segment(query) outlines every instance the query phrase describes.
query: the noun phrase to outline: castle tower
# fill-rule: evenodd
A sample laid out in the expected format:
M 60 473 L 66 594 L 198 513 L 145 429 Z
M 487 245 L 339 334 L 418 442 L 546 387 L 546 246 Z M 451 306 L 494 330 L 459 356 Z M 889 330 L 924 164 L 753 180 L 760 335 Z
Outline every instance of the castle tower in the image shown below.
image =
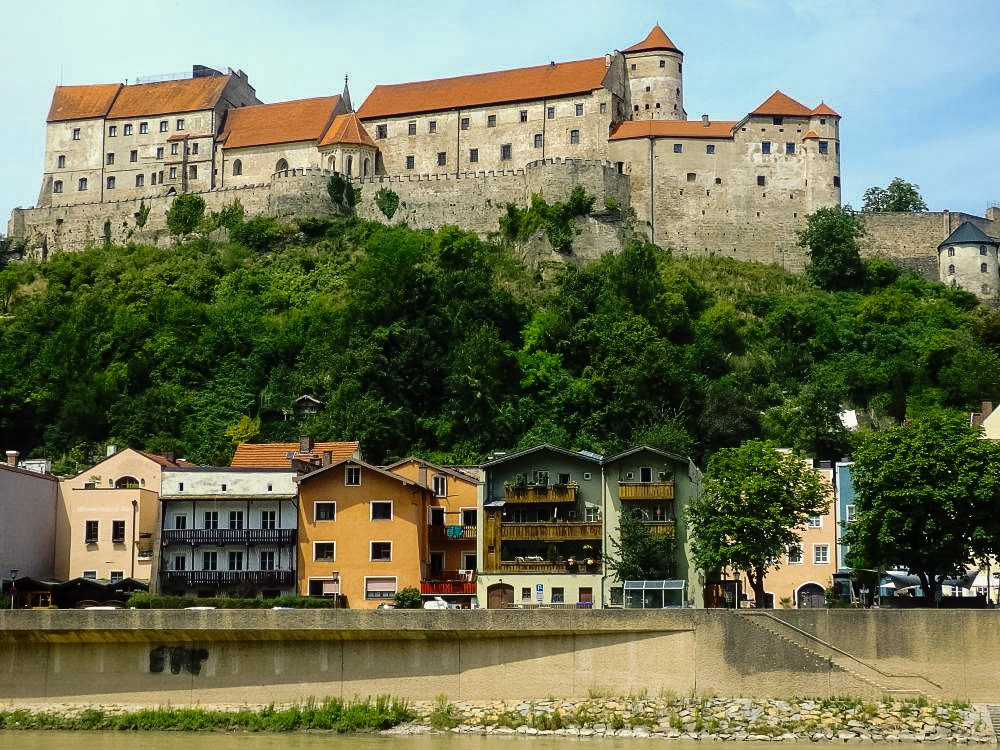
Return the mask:
M 687 116 L 683 104 L 683 54 L 673 43 L 659 25 L 655 25 L 645 39 L 623 51 L 626 63 L 626 71 L 629 79 L 632 110 L 631 119 L 653 119 L 686 120 Z
M 974 294 L 984 301 L 996 301 L 1000 295 L 1000 270 L 998 270 L 998 251 L 1000 240 L 987 235 L 973 223 L 965 221 L 946 238 L 938 247 L 939 278 L 943 282 L 963 289 Z
M 842 197 L 840 170 L 839 114 L 826 104 L 822 103 L 810 111 L 808 124 L 802 126 L 809 128 L 802 138 L 802 144 L 806 159 L 807 208 L 809 213 L 824 207 L 840 205 Z

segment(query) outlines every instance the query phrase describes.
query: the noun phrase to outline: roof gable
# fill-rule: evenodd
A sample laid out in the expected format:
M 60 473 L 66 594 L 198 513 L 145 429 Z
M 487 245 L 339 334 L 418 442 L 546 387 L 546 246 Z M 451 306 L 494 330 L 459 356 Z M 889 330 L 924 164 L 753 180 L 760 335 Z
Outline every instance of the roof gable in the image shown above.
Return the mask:
M 418 82 L 376 86 L 357 113 L 363 120 L 392 116 L 531 100 L 587 93 L 602 87 L 607 68 L 604 57 L 523 68 Z
M 788 96 L 779 90 L 776 91 L 749 114 L 753 116 L 802 116 L 807 117 L 811 115 L 812 111 L 797 101 Z
M 341 102 L 341 97 L 337 95 L 242 107 L 230 109 L 227 114 L 221 137 L 225 147 L 230 149 L 244 147 L 319 140 L 327 130 Z
M 375 466 L 356 458 L 347 458 L 339 461 L 335 461 L 329 465 L 299 476 L 294 480 L 299 484 L 311 481 L 318 476 L 324 475 L 338 468 L 348 466 L 357 466 L 394 480 L 405 486 L 414 487 L 429 491 L 428 487 L 418 482 L 396 473 L 386 468 Z
M 231 79 L 231 75 L 219 75 L 123 86 L 107 116 L 112 119 L 170 114 L 211 109 L 217 104 L 226 86 Z
M 642 41 L 624 50 L 625 53 L 639 52 L 659 50 L 669 50 L 681 53 L 659 25 L 660 24 L 656 24 Z
M 549 452 L 572 458 L 589 463 L 600 464 L 601 458 L 599 454 L 581 451 L 576 452 L 555 446 L 550 444 L 545 443 L 539 445 L 493 459 L 488 461 L 483 464 L 484 467 L 491 467 L 535 453 L 542 452 Z
M 473 485 L 481 483 L 478 479 L 459 469 L 451 467 L 439 465 L 416 457 L 407 457 L 384 467 L 385 470 L 395 472 L 401 467 L 408 465 L 414 464 L 420 467 L 425 467 L 437 473 L 446 474 L 455 478 Z
M 377 148 L 376 144 L 363 126 L 356 113 L 351 112 L 344 114 L 338 115 L 329 126 L 320 143 L 320 147 L 338 144 L 361 145 Z
M 119 83 L 75 86 L 56 86 L 47 118 L 47 122 L 53 122 L 104 117 L 110 109 L 116 97 L 123 86 Z
M 679 462 L 689 463 L 690 459 L 680 455 L 666 451 L 647 445 L 640 445 L 627 450 L 623 452 L 604 459 L 601 464 L 607 465 L 640 453 L 650 453 Z
M 950 244 L 987 244 L 1000 245 L 1000 240 L 993 238 L 986 234 L 976 225 L 968 221 L 964 221 L 961 225 L 950 234 L 938 247 L 939 249 Z
M 300 444 L 296 442 L 257 444 L 245 443 L 238 445 L 229 466 L 236 467 L 280 468 L 285 469 L 290 467 L 292 460 L 311 461 L 320 461 L 325 452 L 330 451 L 334 463 L 349 459 L 359 460 L 360 456 L 359 441 L 346 441 L 342 442 L 318 442 L 313 444 L 311 453 L 300 452 Z

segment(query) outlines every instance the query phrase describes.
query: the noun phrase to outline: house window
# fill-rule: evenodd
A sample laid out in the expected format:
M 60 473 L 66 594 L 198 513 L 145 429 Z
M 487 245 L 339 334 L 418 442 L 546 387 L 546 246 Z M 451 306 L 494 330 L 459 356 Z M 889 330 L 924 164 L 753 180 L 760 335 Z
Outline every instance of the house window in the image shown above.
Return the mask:
M 818 565 L 823 564 L 827 564 L 829 561 L 829 545 L 825 544 L 818 544 L 813 547 L 814 556 L 813 554 L 813 562 Z
M 528 121 L 528 110 L 519 110 L 519 122 L 524 123 Z
M 361 468 L 357 466 L 347 466 L 345 473 L 345 485 L 352 486 L 357 486 L 361 485 Z
M 316 502 L 314 505 L 314 513 L 315 521 L 336 521 L 336 502 Z
M 369 600 L 378 599 L 394 599 L 396 592 L 396 579 L 393 577 L 365 577 L 365 599 Z
M 580 138 L 580 132 L 577 128 L 570 131 L 570 144 L 579 144 Z
M 189 165 L 189 175 L 188 175 L 190 179 L 197 179 L 198 174 L 197 173 L 197 165 Z
M 409 121 L 407 127 L 408 135 L 416 135 L 416 131 L 417 127 L 416 121 Z
M 853 523 L 856 519 L 856 504 L 847 504 L 845 507 L 845 523 Z
M 57 168 L 65 168 L 66 164 L 66 159 L 65 155 L 59 155 L 57 158 Z
M 772 124 L 775 125 L 782 125 L 783 123 L 783 117 L 779 116 L 774 116 L 772 119 Z
M 260 514 L 260 529 L 276 529 L 277 513 L 273 510 L 262 510 Z
M 374 541 L 370 543 L 371 557 L 370 556 L 371 561 L 391 561 L 391 553 L 392 543 L 388 541 Z
M 678 143 L 674 143 L 676 144 L 673 144 L 673 153 L 682 153 L 682 144 Z
M 447 497 L 447 477 L 443 475 L 434 475 L 432 479 L 432 484 L 433 492 L 435 497 Z
M 581 103 L 577 103 L 575 106 L 575 116 L 582 116 L 584 113 L 584 105 Z
M 548 106 L 546 110 L 546 115 L 547 119 L 555 119 L 555 106 Z
M 446 152 L 437 152 L 437 165 L 442 166 L 446 165 L 447 161 L 447 156 Z
M 487 116 L 487 127 L 491 128 L 496 126 L 497 122 L 497 118 L 496 114 L 491 114 Z
M 955 249 L 954 247 L 950 247 L 947 249 L 947 253 L 948 257 L 954 257 L 955 253 Z
M 114 165 L 115 161 L 115 155 L 112 151 L 106 154 L 106 165 Z
M 531 587 L 521 587 L 521 599 L 525 601 L 530 601 L 532 593 Z
M 377 139 L 383 139 L 387 138 L 387 124 L 377 124 L 375 130 Z
M 82 577 L 85 579 L 92 580 L 96 580 L 97 575 L 95 570 L 84 570 Z
M 988 271 L 988 264 L 986 263 L 981 263 L 980 268 L 981 273 L 987 273 Z
M 94 544 L 98 542 L 99 526 L 99 522 L 96 520 L 87 520 L 85 523 L 85 543 L 90 544 Z
M 112 541 L 115 542 L 121 543 L 125 541 L 125 520 L 114 520 L 112 523 Z
M 110 125 L 108 129 L 108 136 L 111 137 L 117 137 L 117 131 L 118 129 L 116 125 Z
M 175 142 L 171 144 L 170 151 L 171 155 L 178 155 L 179 153 L 179 144 Z
M 81 129 L 79 128 L 73 128 L 72 133 L 72 139 L 75 140 L 80 140 L 81 138 Z
M 202 551 L 202 569 L 208 571 L 214 571 L 218 569 L 218 557 L 216 551 Z
M 371 501 L 371 520 L 392 520 L 392 501 Z
M 601 521 L 601 514 L 599 506 L 587 505 L 584 509 L 584 520 L 589 523 L 595 523 Z
M 244 527 L 244 512 L 241 510 L 234 510 L 229 512 L 229 529 L 234 530 L 242 530 Z
M 822 521 L 821 516 L 817 515 L 813 515 L 808 518 L 807 525 L 808 528 L 822 528 Z
M 771 143 L 767 141 L 763 141 L 761 144 L 761 153 L 766 155 L 771 153 Z
M 715 144 L 707 144 L 705 148 L 706 155 L 707 154 L 715 154 Z
M 185 129 L 185 122 L 183 118 L 177 118 L 176 121 L 176 130 L 181 131 Z
M 324 561 L 331 562 L 335 560 L 335 542 L 314 542 L 313 549 L 313 561 Z
M 235 159 L 232 164 L 232 176 L 242 176 L 242 163 L 240 159 Z
M 765 186 L 766 182 L 766 178 L 762 175 L 758 175 L 756 179 L 758 187 L 759 186 Z
M 138 151 L 136 150 L 131 150 L 130 153 L 129 158 L 130 163 L 134 163 L 138 161 Z
M 233 571 L 242 571 L 244 568 L 244 555 L 243 551 L 229 551 L 228 556 L 228 570 Z
M 430 120 L 428 123 L 428 133 L 437 133 L 437 125 L 436 120 Z
M 174 528 L 178 530 L 183 530 L 187 528 L 187 515 L 177 515 L 174 520 Z
M 414 169 L 415 163 L 415 157 L 412 155 L 407 155 L 405 159 L 405 167 L 408 171 Z
M 183 555 L 175 555 L 173 558 L 172 570 L 177 571 L 185 571 L 187 566 L 186 565 L 187 558 Z
M 477 512 L 475 508 L 463 508 L 461 511 L 461 522 L 463 526 L 476 526 L 477 522 Z
M 469 151 L 469 163 L 478 163 L 479 160 L 478 155 L 478 148 L 471 148 Z
M 133 133 L 133 124 L 125 124 L 123 127 L 123 136 L 131 136 Z
M 543 148 L 543 135 L 540 133 L 533 135 L 533 142 L 534 148 Z
M 470 120 L 467 116 L 460 119 L 460 130 L 468 130 L 470 125 Z
M 164 147 L 161 146 L 156 148 L 156 159 L 161 160 L 164 158 Z
M 78 191 L 85 191 L 88 189 L 88 185 L 87 178 L 80 178 L 78 181 Z
M 785 151 L 786 155 L 794 155 L 795 151 L 795 144 L 792 142 L 786 142 L 785 147 Z
M 204 528 L 211 530 L 218 529 L 218 511 L 205 511 L 204 516 Z
M 148 122 L 140 122 L 139 127 L 139 134 L 148 134 Z
M 510 160 L 512 156 L 511 144 L 503 144 L 500 148 L 500 160 L 503 161 Z
M 787 557 L 789 566 L 790 565 L 802 564 L 802 548 L 797 545 L 792 545 L 787 548 Z
M 55 180 L 53 184 L 53 193 L 63 193 L 63 181 L 59 180 Z
M 828 153 L 828 141 L 819 141 L 818 146 L 818 152 L 824 155 Z
M 166 132 L 168 132 L 168 129 L 169 125 L 167 120 L 164 120 L 159 122 L 159 130 L 161 133 Z
M 170 167 L 169 172 L 169 176 L 171 180 L 173 180 L 177 178 L 177 167 Z
M 564 587 L 553 587 L 551 595 L 551 603 L 556 604 L 560 604 L 564 603 Z
M 274 550 L 264 550 L 259 553 L 259 569 L 263 571 L 272 571 L 276 569 L 276 558 Z

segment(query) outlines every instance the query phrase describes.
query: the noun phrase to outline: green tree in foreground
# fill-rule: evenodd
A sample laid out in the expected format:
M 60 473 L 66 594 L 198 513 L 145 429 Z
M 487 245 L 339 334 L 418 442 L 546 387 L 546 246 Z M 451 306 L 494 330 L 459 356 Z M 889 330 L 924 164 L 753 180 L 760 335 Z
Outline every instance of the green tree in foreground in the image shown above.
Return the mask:
M 398 609 L 420 609 L 422 605 L 422 600 L 420 590 L 413 586 L 403 588 L 396 593 L 394 599 L 394 607 Z
M 611 539 L 613 552 L 604 556 L 605 565 L 619 581 L 634 580 L 662 580 L 674 578 L 676 574 L 673 548 L 674 542 L 672 537 L 652 535 L 649 527 L 631 513 L 624 511 L 620 516 L 618 536 Z
M 203 198 L 196 194 L 185 193 L 176 197 L 166 213 L 166 221 L 168 229 L 173 237 L 180 238 L 192 234 L 199 226 L 204 216 L 205 208 L 205 202 Z
M 767 572 L 776 567 L 789 546 L 796 545 L 801 541 L 800 533 L 810 517 L 824 513 L 829 505 L 827 490 L 819 475 L 798 453 L 779 451 L 771 441 L 750 440 L 735 448 L 722 449 L 711 457 L 705 476 L 702 495 L 687 507 L 688 519 L 691 526 L 693 556 L 705 572 L 733 568 L 747 573 L 758 607 L 763 607 L 765 595 L 764 582 Z
M 856 447 L 852 472 L 857 517 L 846 529 L 843 541 L 851 546 L 846 562 L 852 567 L 873 569 L 902 568 L 919 577 L 929 600 L 937 596 L 943 578 L 964 573 L 968 566 L 996 551 L 995 540 L 1000 529 L 1000 446 L 980 437 L 980 428 L 969 425 L 967 414 L 958 412 L 939 412 L 881 432 L 872 433 Z
M 849 208 L 837 206 L 818 209 L 807 217 L 807 228 L 799 233 L 799 245 L 808 248 L 809 262 L 806 267 L 806 274 L 817 286 L 828 291 L 838 291 L 856 289 L 862 286 L 865 279 L 865 267 L 861 260 L 858 241 L 864 234 L 864 225 L 860 218 Z
M 375 193 L 374 198 L 377 207 L 387 220 L 391 221 L 399 205 L 400 200 L 398 194 L 389 189 L 382 187 Z
M 928 207 L 919 193 L 919 186 L 895 176 L 886 188 L 875 186 L 870 187 L 864 192 L 862 211 L 869 212 L 914 212 L 927 211 Z

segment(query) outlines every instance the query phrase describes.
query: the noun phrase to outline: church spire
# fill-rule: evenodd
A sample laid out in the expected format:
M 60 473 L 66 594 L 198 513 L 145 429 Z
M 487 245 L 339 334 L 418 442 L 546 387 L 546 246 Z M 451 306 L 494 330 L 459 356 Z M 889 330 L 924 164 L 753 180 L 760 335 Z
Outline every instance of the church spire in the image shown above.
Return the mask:
M 354 110 L 351 100 L 349 91 L 348 82 L 348 76 L 345 72 L 344 81 L 344 86 L 342 95 L 342 99 L 346 107 L 348 112 L 353 112 Z

